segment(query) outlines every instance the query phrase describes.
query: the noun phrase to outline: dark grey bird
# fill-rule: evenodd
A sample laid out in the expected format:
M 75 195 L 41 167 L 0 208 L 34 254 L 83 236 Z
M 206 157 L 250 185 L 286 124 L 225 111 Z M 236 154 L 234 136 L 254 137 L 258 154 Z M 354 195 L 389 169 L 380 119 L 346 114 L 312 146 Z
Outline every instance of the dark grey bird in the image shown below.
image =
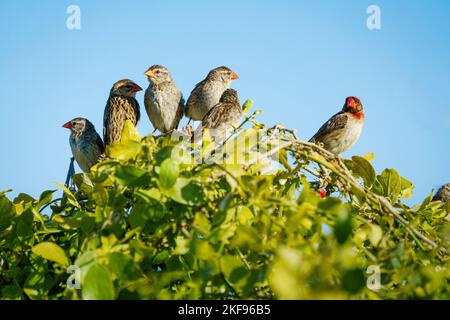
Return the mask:
M 141 91 L 142 88 L 129 79 L 124 79 L 116 82 L 112 87 L 104 112 L 104 125 L 103 134 L 105 147 L 115 142 L 120 140 L 123 128 L 126 120 L 129 120 L 136 126 L 140 118 L 140 107 L 138 102 L 135 97 L 137 92 Z
M 158 130 L 162 133 L 166 133 L 178 128 L 179 123 L 184 114 L 184 100 L 180 91 L 173 82 L 171 75 L 168 69 L 160 65 L 152 65 L 144 74 L 148 77 L 149 85 L 145 93 L 144 102 L 148 117 L 154 128 Z
M 242 112 L 240 102 L 238 96 L 237 91 L 233 89 L 227 89 L 222 95 L 219 101 L 204 117 L 201 123 L 196 130 L 194 136 L 194 141 L 199 143 L 204 129 L 209 129 L 209 133 L 216 143 L 217 144 L 223 143 L 233 131 L 235 129 L 239 126 L 242 120 Z
M 63 126 L 71 131 L 69 141 L 73 156 L 83 172 L 88 173 L 93 165 L 97 163 L 101 157 L 104 151 L 104 145 L 101 138 L 95 129 L 94 125 L 87 119 L 79 117 L 67 122 Z
M 193 120 L 202 120 L 208 111 L 218 103 L 224 91 L 230 87 L 232 81 L 239 78 L 239 76 L 227 67 L 223 66 L 214 69 L 209 72 L 206 78 L 194 87 L 186 104 L 186 116 Z

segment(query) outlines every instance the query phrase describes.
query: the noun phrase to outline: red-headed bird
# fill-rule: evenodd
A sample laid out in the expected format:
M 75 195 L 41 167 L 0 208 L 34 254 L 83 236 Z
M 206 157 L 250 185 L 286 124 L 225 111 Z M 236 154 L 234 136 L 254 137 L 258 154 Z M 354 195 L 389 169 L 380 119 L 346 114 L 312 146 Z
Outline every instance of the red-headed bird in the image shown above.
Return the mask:
M 359 98 L 351 96 L 346 98 L 345 103 L 342 110 L 327 121 L 310 140 L 310 142 L 322 143 L 325 149 L 337 155 L 347 150 L 354 145 L 359 138 L 364 124 L 364 113 L 363 106 Z

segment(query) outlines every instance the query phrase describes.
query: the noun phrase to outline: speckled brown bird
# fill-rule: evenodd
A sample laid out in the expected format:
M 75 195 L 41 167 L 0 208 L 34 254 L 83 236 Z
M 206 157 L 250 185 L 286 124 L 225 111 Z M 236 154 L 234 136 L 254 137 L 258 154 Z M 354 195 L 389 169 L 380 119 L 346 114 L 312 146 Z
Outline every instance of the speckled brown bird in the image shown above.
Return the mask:
M 433 200 L 438 201 L 438 200 L 444 202 L 445 204 L 445 208 L 448 214 L 446 218 L 447 221 L 450 221 L 450 183 L 446 183 L 448 184 L 444 184 L 437 192 L 433 198 Z
M 103 131 L 105 147 L 113 143 L 113 142 L 120 141 L 122 131 L 126 120 L 129 120 L 136 126 L 140 118 L 140 107 L 138 102 L 135 97 L 137 92 L 141 91 L 142 88 L 129 79 L 124 79 L 116 82 L 111 89 L 104 113 L 104 127 Z
M 168 69 L 160 65 L 152 65 L 145 73 L 149 81 L 149 86 L 145 93 L 144 102 L 147 114 L 154 128 L 157 129 L 162 133 L 166 133 L 174 129 L 177 129 L 180 121 L 184 114 L 184 100 L 181 93 L 177 88 L 173 81 Z
M 202 120 L 208 111 L 218 103 L 224 91 L 230 87 L 232 81 L 239 78 L 239 76 L 227 67 L 223 66 L 214 69 L 209 72 L 206 78 L 194 87 L 186 104 L 186 116 L 193 120 Z
M 227 89 L 222 95 L 219 101 L 204 117 L 201 123 L 196 130 L 194 136 L 194 141 L 199 143 L 204 129 L 209 129 L 209 133 L 216 143 L 217 144 L 223 143 L 232 132 L 236 128 L 239 126 L 242 120 L 242 112 L 240 102 L 236 90 L 232 89 Z
M 71 132 L 69 140 L 73 156 L 83 172 L 88 173 L 93 165 L 97 163 L 104 151 L 104 146 L 102 141 L 93 124 L 87 119 L 79 117 L 65 123 L 62 127 L 69 129 Z
M 434 197 L 433 200 L 439 200 L 445 202 L 449 202 L 450 204 L 450 183 L 448 183 L 441 186 L 441 187 L 437 192 Z
M 359 98 L 350 96 L 346 98 L 342 111 L 336 114 L 327 121 L 310 140 L 310 142 L 321 143 L 325 149 L 335 154 L 340 154 L 354 145 L 359 138 L 364 124 L 365 115 L 364 114 L 363 106 Z

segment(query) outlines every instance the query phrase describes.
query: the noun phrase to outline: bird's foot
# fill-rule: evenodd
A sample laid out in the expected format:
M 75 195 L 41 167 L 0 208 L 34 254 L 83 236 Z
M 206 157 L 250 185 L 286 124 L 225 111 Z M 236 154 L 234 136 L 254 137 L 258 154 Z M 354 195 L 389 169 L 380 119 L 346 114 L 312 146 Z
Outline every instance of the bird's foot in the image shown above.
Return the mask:
M 183 127 L 183 133 L 187 135 L 188 136 L 192 136 L 193 132 L 193 129 L 191 125 L 187 124 L 187 125 Z

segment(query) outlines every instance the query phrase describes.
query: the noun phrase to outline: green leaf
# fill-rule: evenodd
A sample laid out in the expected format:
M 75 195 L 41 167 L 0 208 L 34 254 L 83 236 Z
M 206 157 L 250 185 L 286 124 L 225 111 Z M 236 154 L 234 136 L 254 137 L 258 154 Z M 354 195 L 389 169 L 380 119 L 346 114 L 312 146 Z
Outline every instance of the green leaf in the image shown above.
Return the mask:
M 354 294 L 361 290 L 365 285 L 365 276 L 364 271 L 358 268 L 352 268 L 354 269 L 347 270 L 344 272 L 342 281 L 343 287 L 344 289 L 350 293 Z
M 134 158 L 140 153 L 142 149 L 142 145 L 138 142 L 130 140 L 129 140 L 122 142 L 113 144 L 107 148 L 107 153 L 109 157 L 122 161 L 127 161 Z
M 141 141 L 142 137 L 139 134 L 136 128 L 130 120 L 126 120 L 124 124 L 124 125 L 121 136 L 121 141 L 123 142 L 130 141 L 134 141 L 138 142 Z
M 248 207 L 244 206 L 238 206 L 237 211 L 237 217 L 240 223 L 242 224 L 246 224 L 250 222 L 254 216 L 252 212 Z
M 175 162 L 169 158 L 169 159 L 164 160 L 161 164 L 159 172 L 159 179 L 161 186 L 168 189 L 172 187 L 176 182 L 179 175 L 179 164 Z
M 358 177 L 362 178 L 366 187 L 370 188 L 373 184 L 374 183 L 376 178 L 376 174 L 375 170 L 372 166 L 369 161 L 362 157 L 356 156 L 352 156 L 353 165 L 351 169 L 354 174 Z
M 380 226 L 374 224 L 370 224 L 370 230 L 369 239 L 371 243 L 371 245 L 375 247 L 378 246 L 378 245 L 382 238 L 383 234 L 383 232 Z
M 339 244 L 344 244 L 351 235 L 352 233 L 353 225 L 352 227 L 352 222 L 351 213 L 345 205 L 341 205 L 339 210 L 338 215 L 333 228 L 334 234 L 336 239 Z
M 16 214 L 15 208 L 14 206 L 8 198 L 4 195 L 0 195 L 0 231 L 1 231 L 7 228 L 11 225 L 12 221 Z
M 81 173 L 79 174 L 75 174 L 73 177 L 73 181 L 76 186 L 77 186 L 78 190 L 79 190 L 86 194 L 90 194 L 92 192 L 93 188 L 93 184 L 91 180 L 89 178 L 87 174 Z
M 23 294 L 21 288 L 16 285 L 5 285 L 1 290 L 1 297 L 2 299 L 13 300 L 23 300 Z
M 249 270 L 246 267 L 243 261 L 239 257 L 230 255 L 225 255 L 220 258 L 221 269 L 226 279 L 231 283 L 238 286 L 244 286 L 246 282 L 247 278 L 250 274 Z
M 363 156 L 364 159 L 370 162 L 372 162 L 374 160 L 375 156 L 376 155 L 372 152 L 370 152 Z
M 67 266 L 69 265 L 69 261 L 64 251 L 61 247 L 56 244 L 52 242 L 41 242 L 33 247 L 32 250 L 33 253 L 47 260 L 53 261 L 58 263 L 63 266 Z
M 48 191 L 44 191 L 40 196 L 38 202 L 38 207 L 40 208 L 45 205 L 51 202 L 53 197 L 53 193 L 57 192 L 55 191 L 57 190 L 46 190 Z
M 111 278 L 111 276 L 106 268 L 101 264 L 97 262 L 91 264 L 89 268 L 88 268 L 81 284 L 82 294 L 82 298 L 85 300 L 111 300 L 115 297 L 113 284 Z
M 72 191 L 68 189 L 68 188 L 63 185 L 60 184 L 56 182 L 54 182 L 54 184 L 61 188 L 64 192 L 67 197 L 67 199 L 69 202 L 69 203 L 78 208 L 81 209 L 81 207 L 75 196 L 73 195 Z
M 110 255 L 109 259 L 109 263 L 108 265 L 112 273 L 114 273 L 119 279 L 128 280 L 132 280 L 138 278 L 138 274 L 133 261 L 130 257 L 122 253 L 115 252 Z
M 380 176 L 379 174 L 374 185 L 373 191 L 378 194 L 390 198 L 392 202 L 396 202 L 399 197 L 403 198 L 407 198 L 412 195 L 412 191 L 414 187 L 411 182 L 404 178 L 399 175 L 395 169 L 385 169 Z
M 144 187 L 150 185 L 150 177 L 146 171 L 142 169 L 135 166 L 127 165 L 129 166 L 120 166 L 116 168 L 116 171 L 114 176 L 119 183 L 125 186 L 132 187 Z
M 169 189 L 164 189 L 163 192 L 169 197 L 173 200 L 181 204 L 192 206 L 201 204 L 205 202 L 206 200 L 201 188 L 188 178 L 179 177 L 174 185 Z
M 242 110 L 243 114 L 248 114 L 249 110 L 250 110 L 254 103 L 253 100 L 249 99 L 247 99 L 244 103 L 242 107 Z

